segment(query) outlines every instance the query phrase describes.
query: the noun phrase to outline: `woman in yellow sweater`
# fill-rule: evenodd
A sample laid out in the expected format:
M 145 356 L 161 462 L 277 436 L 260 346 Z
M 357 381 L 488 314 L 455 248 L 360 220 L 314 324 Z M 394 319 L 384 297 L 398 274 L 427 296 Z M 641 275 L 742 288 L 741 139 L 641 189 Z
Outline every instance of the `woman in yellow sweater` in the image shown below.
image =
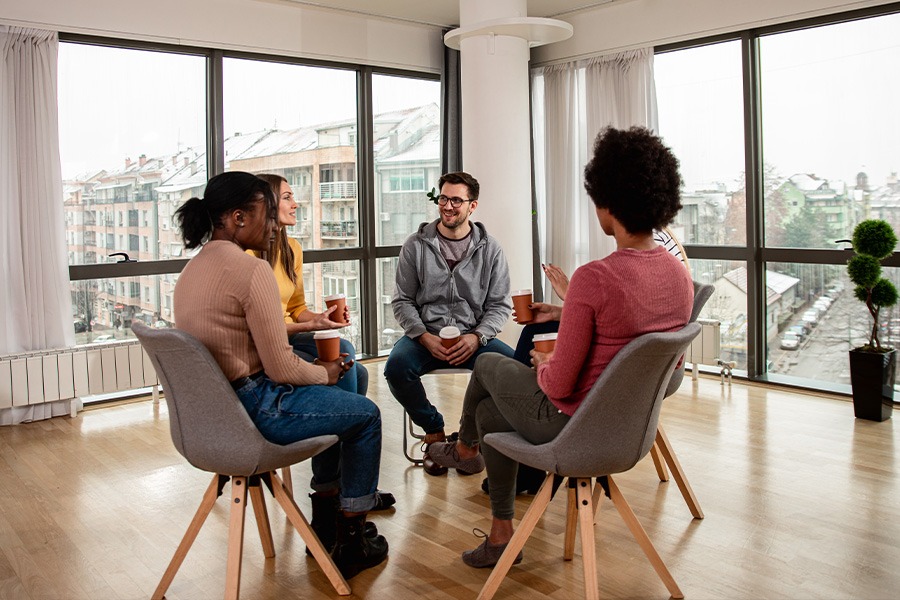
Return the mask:
M 273 268 L 278 285 L 289 341 L 296 354 L 311 363 L 319 356 L 313 337 L 313 331 L 342 328 L 348 326 L 329 319 L 333 308 L 318 314 L 307 307 L 303 282 L 303 259 L 302 248 L 297 240 L 287 235 L 286 228 L 297 224 L 296 212 L 297 206 L 291 186 L 283 176 L 275 174 L 257 175 L 269 183 L 278 201 L 278 226 L 274 240 L 266 253 L 254 253 L 266 259 Z M 367 395 L 368 374 L 365 368 L 355 364 L 355 347 L 347 340 L 341 338 L 340 351 L 347 354 L 352 365 L 350 369 L 337 385 L 346 391 Z M 349 310 L 345 308 L 344 321 L 349 325 Z

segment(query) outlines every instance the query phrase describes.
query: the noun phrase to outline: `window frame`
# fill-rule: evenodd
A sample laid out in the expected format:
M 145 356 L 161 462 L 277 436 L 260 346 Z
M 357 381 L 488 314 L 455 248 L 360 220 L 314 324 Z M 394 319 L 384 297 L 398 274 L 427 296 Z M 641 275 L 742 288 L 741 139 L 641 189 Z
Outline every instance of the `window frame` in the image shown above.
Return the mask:
M 359 281 L 357 291 L 361 305 L 361 346 L 358 350 L 358 357 L 363 358 L 379 355 L 377 321 L 379 294 L 375 283 L 378 259 L 399 256 L 401 245 L 381 246 L 376 245 L 376 228 L 378 216 L 375 212 L 373 84 L 373 75 L 384 75 L 441 82 L 440 74 L 394 68 L 192 46 L 186 46 L 59 32 L 59 43 L 82 44 L 128 50 L 136 50 L 204 57 L 206 61 L 206 124 L 207 173 L 210 177 L 224 172 L 224 111 L 223 66 L 225 58 L 263 61 L 303 66 L 321 67 L 355 72 L 357 83 L 357 187 L 359 235 L 359 247 L 304 250 L 304 264 L 338 261 L 359 261 Z M 69 278 L 71 283 L 93 279 L 108 279 L 180 273 L 189 260 L 184 257 L 163 260 L 69 265 Z
M 685 41 L 654 46 L 654 55 L 740 39 L 742 50 L 743 106 L 746 203 L 746 246 L 724 246 L 684 244 L 686 253 L 692 259 L 743 261 L 747 267 L 748 328 L 747 333 L 747 371 L 738 373 L 752 381 L 767 382 L 792 387 L 843 394 L 850 394 L 850 385 L 767 372 L 766 309 L 765 274 L 767 263 L 795 263 L 845 265 L 853 252 L 848 249 L 804 249 L 766 246 L 764 240 L 764 216 L 761 99 L 759 40 L 766 36 L 900 13 L 900 2 L 885 5 Z M 900 253 L 895 253 L 883 261 L 885 267 L 900 267 Z

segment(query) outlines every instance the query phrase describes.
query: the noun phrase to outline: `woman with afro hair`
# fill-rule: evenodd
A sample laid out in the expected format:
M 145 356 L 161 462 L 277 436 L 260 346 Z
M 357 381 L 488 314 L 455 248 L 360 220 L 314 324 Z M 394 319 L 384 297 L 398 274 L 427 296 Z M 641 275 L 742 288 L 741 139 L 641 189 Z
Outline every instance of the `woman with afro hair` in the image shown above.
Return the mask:
M 533 368 L 498 354 L 485 354 L 478 358 L 465 395 L 458 441 L 432 445 L 430 452 L 434 462 L 472 473 L 487 468 L 492 517 L 491 529 L 480 546 L 461 555 L 467 565 L 481 569 L 495 565 L 512 536 L 518 463 L 480 442 L 487 433 L 516 431 L 533 444 L 547 443 L 558 435 L 616 353 L 634 339 L 646 333 L 678 331 L 688 323 L 693 303 L 693 284 L 681 261 L 653 240 L 653 231 L 670 224 L 681 208 L 678 160 L 659 138 L 645 128 L 635 127 L 625 130 L 606 128 L 597 136 L 592 158 L 584 170 L 584 184 L 603 232 L 615 238 L 617 249 L 606 258 L 586 264 L 574 271 L 562 306 L 534 302 L 535 322 L 561 321 L 555 349 L 549 353 L 530 351 Z

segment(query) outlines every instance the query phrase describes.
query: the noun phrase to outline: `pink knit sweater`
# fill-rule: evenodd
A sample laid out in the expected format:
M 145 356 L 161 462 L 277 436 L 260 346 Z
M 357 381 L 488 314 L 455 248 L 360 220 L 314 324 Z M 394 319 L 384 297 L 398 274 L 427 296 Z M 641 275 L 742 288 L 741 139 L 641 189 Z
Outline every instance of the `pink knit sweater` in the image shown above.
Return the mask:
M 268 263 L 245 253 L 234 243 L 227 241 L 210 241 L 189 262 L 178 278 L 174 293 L 174 309 L 177 328 L 192 334 L 206 346 L 230 381 L 264 370 L 273 381 L 298 385 L 327 384 L 327 372 L 323 367 L 305 362 L 293 353 L 288 343 L 278 288 L 271 268 Z
M 693 286 L 690 276 L 679 260 L 660 246 L 653 250 L 641 251 L 630 249 L 619 250 L 604 259 L 588 263 L 575 271 L 565 298 L 557 341 L 551 360 L 541 365 L 537 371 L 538 384 L 557 408 L 566 414 L 572 415 L 602 372 L 619 350 L 629 342 L 644 333 L 680 330 L 689 320 L 693 302 Z

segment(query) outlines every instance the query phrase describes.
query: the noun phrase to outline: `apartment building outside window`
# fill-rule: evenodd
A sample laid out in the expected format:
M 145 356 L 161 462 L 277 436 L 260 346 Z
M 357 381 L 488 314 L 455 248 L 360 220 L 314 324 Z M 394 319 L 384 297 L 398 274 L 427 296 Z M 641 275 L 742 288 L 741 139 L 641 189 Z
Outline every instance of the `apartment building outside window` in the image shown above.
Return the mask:
M 173 216 L 187 198 L 201 197 L 208 177 L 226 170 L 282 174 L 292 185 L 298 205 L 298 223 L 287 232 L 304 247 L 304 287 L 309 308 L 321 311 L 326 290 L 339 290 L 348 296 L 352 325 L 344 332 L 362 353 L 385 352 L 381 298 L 394 281 L 375 284 L 376 254 L 396 255 L 405 235 L 391 233 L 388 243 L 376 252 L 373 240 L 381 240 L 381 190 L 370 184 L 385 161 L 391 169 L 405 167 L 404 153 L 413 154 L 420 174 L 416 184 L 423 203 L 426 171 L 436 185 L 440 161 L 439 124 L 439 80 L 434 76 L 347 65 L 187 48 L 93 39 L 62 34 L 60 52 L 60 118 L 66 218 L 77 342 L 131 336 L 129 326 L 135 319 L 159 327 L 173 326 L 171 297 L 177 277 L 187 258 Z M 379 78 L 391 80 L 395 90 L 377 95 L 367 130 L 360 132 L 359 109 Z M 220 123 L 206 111 L 211 97 L 224 107 Z M 125 252 L 138 263 L 118 263 L 112 272 L 113 252 Z M 279 82 L 279 86 L 247 86 L 247 81 Z M 219 73 L 209 91 L 206 86 L 210 73 Z M 147 73 L 153 73 L 156 85 L 145 86 Z M 146 273 L 149 261 L 157 272 Z

